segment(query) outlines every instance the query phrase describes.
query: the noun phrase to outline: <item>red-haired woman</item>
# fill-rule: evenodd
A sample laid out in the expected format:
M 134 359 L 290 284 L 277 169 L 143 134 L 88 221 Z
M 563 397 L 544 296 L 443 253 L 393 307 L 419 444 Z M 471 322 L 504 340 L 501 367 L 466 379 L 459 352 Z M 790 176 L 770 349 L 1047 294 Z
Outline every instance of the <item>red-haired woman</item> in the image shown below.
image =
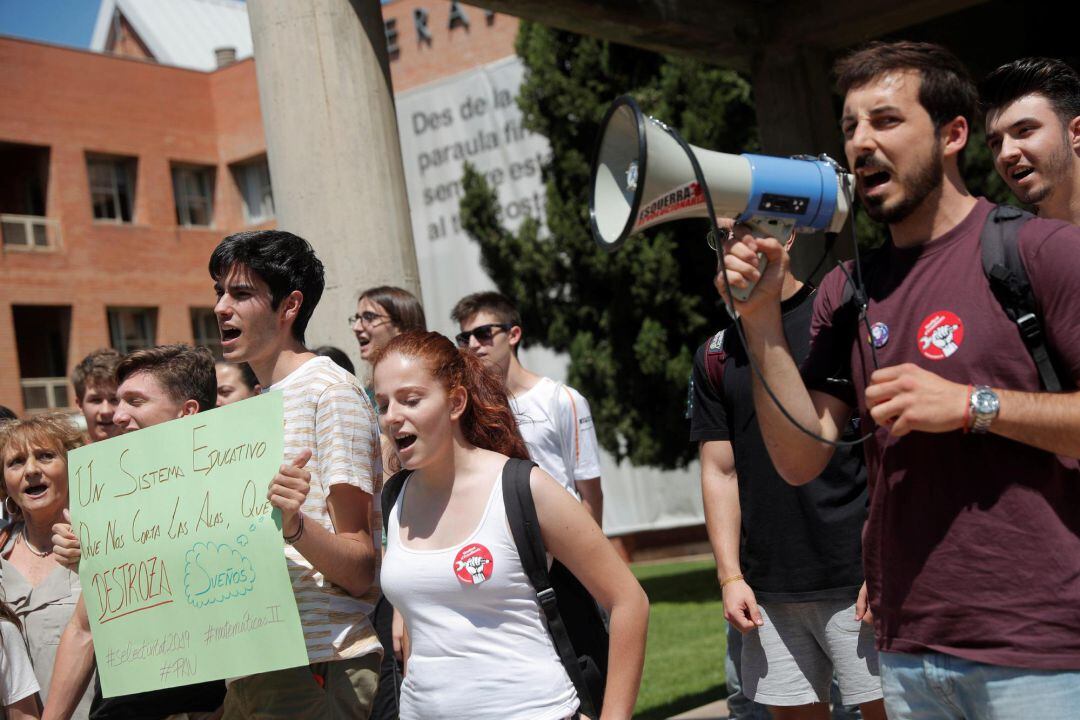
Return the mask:
M 421 301 L 405 289 L 391 286 L 377 286 L 363 291 L 359 296 L 356 314 L 350 317 L 351 326 L 359 344 L 361 358 L 368 362 L 394 337 L 404 332 L 426 330 L 426 320 Z M 380 670 L 379 686 L 373 705 L 371 720 L 395 720 L 398 716 L 398 691 L 402 679 L 400 666 L 395 662 L 393 621 L 396 617 L 392 606 L 383 595 L 379 599 L 370 619 L 384 648 L 384 655 Z M 381 456 L 388 477 L 389 469 L 393 464 L 393 444 L 383 435 L 381 441 Z M 378 507 L 373 507 L 372 527 L 380 544 L 377 550 L 382 551 L 382 522 Z M 373 402 L 375 398 L 369 385 L 367 391 Z
M 387 551 L 381 581 L 385 592 L 403 616 L 411 643 L 401 698 L 402 719 L 455 717 L 552 720 L 576 716 L 579 700 L 546 631 L 534 592 L 523 570 L 507 521 L 500 478 L 507 459 L 528 457 L 500 383 L 485 371 L 479 360 L 438 333 L 407 332 L 394 338 L 374 357 L 374 381 L 383 433 L 393 439 L 402 468 L 410 471 L 388 521 Z M 637 694 L 642 670 L 649 604 L 641 588 L 584 508 L 547 474 L 534 467 L 530 482 L 545 547 L 579 578 L 610 616 L 610 657 L 602 718 L 630 718 Z M 458 573 L 458 556 L 467 548 L 482 555 L 492 571 L 481 582 L 477 573 Z

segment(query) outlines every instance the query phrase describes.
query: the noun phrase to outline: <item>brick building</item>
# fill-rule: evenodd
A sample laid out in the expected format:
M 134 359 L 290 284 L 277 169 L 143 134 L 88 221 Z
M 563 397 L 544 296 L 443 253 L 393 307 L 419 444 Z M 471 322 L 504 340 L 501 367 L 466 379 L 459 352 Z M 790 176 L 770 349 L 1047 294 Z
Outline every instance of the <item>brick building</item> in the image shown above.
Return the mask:
M 0 37 L 0 220 L 2 235 L 0 264 L 0 402 L 19 413 L 75 405 L 67 378 L 74 364 L 95 347 L 112 346 L 122 352 L 164 342 L 218 343 L 212 292 L 205 270 L 209 254 L 223 235 L 245 229 L 274 227 L 273 202 L 254 66 L 243 4 L 232 0 L 103 0 L 91 52 Z M 383 5 L 395 90 L 406 90 L 512 54 L 517 19 L 441 0 L 400 0 Z M 202 32 L 199 21 L 218 34 Z

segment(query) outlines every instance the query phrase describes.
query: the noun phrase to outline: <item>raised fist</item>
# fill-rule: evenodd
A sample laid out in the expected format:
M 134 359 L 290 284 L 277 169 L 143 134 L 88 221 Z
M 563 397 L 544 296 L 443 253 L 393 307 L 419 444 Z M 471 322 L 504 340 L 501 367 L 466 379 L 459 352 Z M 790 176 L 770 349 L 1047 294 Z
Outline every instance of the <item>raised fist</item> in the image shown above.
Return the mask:
M 946 324 L 939 327 L 934 330 L 930 339 L 933 345 L 940 349 L 945 357 L 948 357 L 958 350 L 958 346 L 954 341 L 954 334 L 958 328 L 958 325 L 950 325 Z

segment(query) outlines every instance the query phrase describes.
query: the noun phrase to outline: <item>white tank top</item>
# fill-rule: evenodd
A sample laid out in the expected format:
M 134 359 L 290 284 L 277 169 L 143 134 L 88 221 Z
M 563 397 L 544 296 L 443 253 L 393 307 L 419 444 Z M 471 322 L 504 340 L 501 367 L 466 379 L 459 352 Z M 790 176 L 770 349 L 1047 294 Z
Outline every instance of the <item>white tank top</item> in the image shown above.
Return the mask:
M 401 691 L 400 716 L 403 720 L 470 718 L 500 720 L 556 720 L 574 715 L 579 704 L 576 692 L 553 647 L 533 589 L 523 569 L 506 518 L 500 475 L 495 482 L 478 527 L 465 542 L 444 550 L 416 550 L 403 546 L 399 520 L 408 485 L 407 479 L 388 519 L 387 548 L 380 576 L 384 594 L 403 615 L 412 646 Z

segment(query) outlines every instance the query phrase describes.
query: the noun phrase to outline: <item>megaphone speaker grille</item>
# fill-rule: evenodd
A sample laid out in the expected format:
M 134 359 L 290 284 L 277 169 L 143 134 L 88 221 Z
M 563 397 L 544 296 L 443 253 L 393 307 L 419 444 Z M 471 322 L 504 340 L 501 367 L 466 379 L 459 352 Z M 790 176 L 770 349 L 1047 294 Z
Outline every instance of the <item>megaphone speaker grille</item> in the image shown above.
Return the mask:
M 592 191 L 590 195 L 590 217 L 594 235 L 606 249 L 614 250 L 627 238 L 633 226 L 635 210 L 641 202 L 646 174 L 647 147 L 646 140 L 645 119 L 635 101 L 629 96 L 622 96 L 613 103 L 601 124 L 601 137 L 593 164 Z

